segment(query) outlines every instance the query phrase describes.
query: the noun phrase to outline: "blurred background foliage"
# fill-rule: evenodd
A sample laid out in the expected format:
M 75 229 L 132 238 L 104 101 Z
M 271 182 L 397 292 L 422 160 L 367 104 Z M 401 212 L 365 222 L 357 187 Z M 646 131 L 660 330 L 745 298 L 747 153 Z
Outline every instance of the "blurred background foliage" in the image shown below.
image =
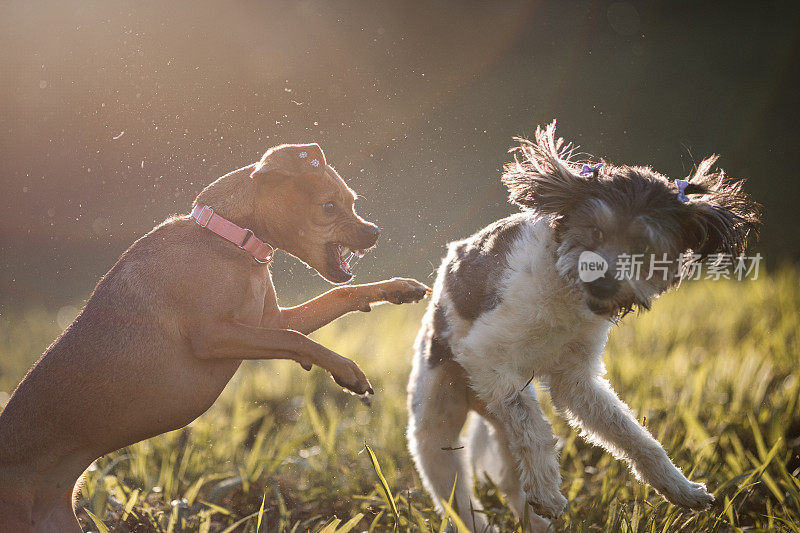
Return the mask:
M 497 178 L 514 134 L 531 135 L 537 125 L 558 118 L 559 132 L 587 152 L 618 162 L 649 164 L 672 177 L 683 177 L 707 154 L 722 153 L 720 164 L 732 176 L 750 178 L 747 188 L 765 207 L 765 226 L 759 248 L 773 265 L 800 258 L 797 170 L 790 166 L 798 147 L 798 52 L 800 48 L 800 4 L 787 2 L 705 4 L 688 2 L 332 2 L 328 1 L 3 2 L 0 14 L 0 309 L 35 304 L 54 309 L 81 301 L 129 243 L 171 213 L 185 213 L 197 192 L 216 177 L 257 159 L 267 147 L 284 142 L 320 141 L 330 161 L 362 196 L 359 211 L 385 229 L 379 247 L 358 266 L 361 281 L 399 274 L 429 279 L 446 243 L 512 211 Z M 325 284 L 296 262 L 281 257 L 276 265 L 278 287 L 287 303 L 323 289 Z

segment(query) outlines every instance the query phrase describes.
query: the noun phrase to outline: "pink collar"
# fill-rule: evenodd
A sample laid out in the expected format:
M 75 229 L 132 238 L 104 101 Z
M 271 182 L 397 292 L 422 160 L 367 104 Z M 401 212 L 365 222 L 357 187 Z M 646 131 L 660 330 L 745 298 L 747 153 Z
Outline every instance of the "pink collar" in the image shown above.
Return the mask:
M 200 225 L 225 239 L 251 254 L 258 263 L 267 263 L 271 261 L 275 250 L 273 246 L 257 238 L 250 229 L 243 228 L 215 213 L 211 207 L 204 205 L 196 205 L 193 209 L 190 216 Z

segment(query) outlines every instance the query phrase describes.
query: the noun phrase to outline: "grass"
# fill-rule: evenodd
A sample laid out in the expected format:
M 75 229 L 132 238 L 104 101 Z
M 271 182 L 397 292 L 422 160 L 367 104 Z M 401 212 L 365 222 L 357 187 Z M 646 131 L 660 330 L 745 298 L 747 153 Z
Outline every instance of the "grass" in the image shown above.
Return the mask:
M 246 363 L 213 407 L 188 427 L 130 446 L 98 460 L 88 472 L 79 512 L 85 529 L 120 531 L 241 531 L 248 532 L 441 531 L 442 525 L 421 485 L 406 448 L 405 388 L 410 365 L 410 347 L 423 308 L 419 307 L 381 307 L 370 314 L 349 316 L 314 335 L 324 344 L 360 362 L 377 391 L 371 408 L 341 391 L 321 370 L 308 373 L 289 363 Z M 628 317 L 611 335 L 606 357 L 610 381 L 690 478 L 706 482 L 718 500 L 710 512 L 694 513 L 669 505 L 650 488 L 636 482 L 624 466 L 608 454 L 583 442 L 562 420 L 551 416 L 561 449 L 564 493 L 571 503 L 557 525 L 563 531 L 800 531 L 800 415 L 800 358 L 800 273 L 787 268 L 769 277 L 745 282 L 703 282 L 687 284 L 661 299 L 650 313 Z M 0 391 L 9 391 L 58 331 L 53 316 L 38 310 L 0 316 Z M 478 491 L 492 521 L 506 532 L 519 527 L 493 486 L 481 485 Z M 546 396 L 543 402 L 552 416 Z

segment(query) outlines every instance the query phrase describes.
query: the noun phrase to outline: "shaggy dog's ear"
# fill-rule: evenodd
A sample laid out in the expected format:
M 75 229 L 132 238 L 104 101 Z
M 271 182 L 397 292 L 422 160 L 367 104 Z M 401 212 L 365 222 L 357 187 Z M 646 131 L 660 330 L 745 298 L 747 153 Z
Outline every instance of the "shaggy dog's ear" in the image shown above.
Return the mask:
M 724 253 L 735 257 L 745 252 L 748 236 L 752 229 L 757 238 L 760 221 L 760 206 L 742 191 L 744 180 L 734 181 L 726 178 L 723 170 L 711 170 L 719 156 L 714 155 L 702 161 L 695 172 L 687 178 L 689 182 L 685 192 L 689 200 L 684 205 L 687 212 L 684 225 L 685 248 L 703 257 L 713 254 Z
M 573 148 L 571 144 L 565 144 L 562 138 L 555 139 L 555 120 L 544 129 L 537 127 L 534 142 L 518 137 L 514 139 L 521 144 L 510 150 L 514 155 L 514 162 L 505 165 L 502 181 L 509 191 L 509 202 L 547 215 L 562 215 L 583 199 L 588 188 L 588 179 L 580 176 L 571 159 Z

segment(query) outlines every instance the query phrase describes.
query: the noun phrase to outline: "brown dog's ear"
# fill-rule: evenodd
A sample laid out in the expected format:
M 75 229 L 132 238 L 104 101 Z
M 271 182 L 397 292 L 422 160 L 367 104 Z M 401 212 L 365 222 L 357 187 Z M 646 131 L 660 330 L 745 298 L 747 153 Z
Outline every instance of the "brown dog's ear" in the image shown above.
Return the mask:
M 744 180 L 734 181 L 727 178 L 723 170 L 711 170 L 718 156 L 712 156 L 705 159 L 693 174 L 687 178 L 689 182 L 685 192 L 689 198 L 685 206 L 688 212 L 684 225 L 685 247 L 704 257 L 713 254 L 724 253 L 735 257 L 745 252 L 748 236 L 752 229 L 757 238 L 760 221 L 760 206 L 742 191 Z
M 563 215 L 584 198 L 588 181 L 580 176 L 570 160 L 572 153 L 572 145 L 564 142 L 563 138 L 555 138 L 555 120 L 544 129 L 537 127 L 534 142 L 518 137 L 514 139 L 521 144 L 509 151 L 516 153 L 514 162 L 505 165 L 502 181 L 509 191 L 509 202 L 545 214 Z
M 272 174 L 291 176 L 307 174 L 323 176 L 327 165 L 324 153 L 317 143 L 308 144 L 284 144 L 269 149 L 262 157 L 251 174 L 251 179 Z

